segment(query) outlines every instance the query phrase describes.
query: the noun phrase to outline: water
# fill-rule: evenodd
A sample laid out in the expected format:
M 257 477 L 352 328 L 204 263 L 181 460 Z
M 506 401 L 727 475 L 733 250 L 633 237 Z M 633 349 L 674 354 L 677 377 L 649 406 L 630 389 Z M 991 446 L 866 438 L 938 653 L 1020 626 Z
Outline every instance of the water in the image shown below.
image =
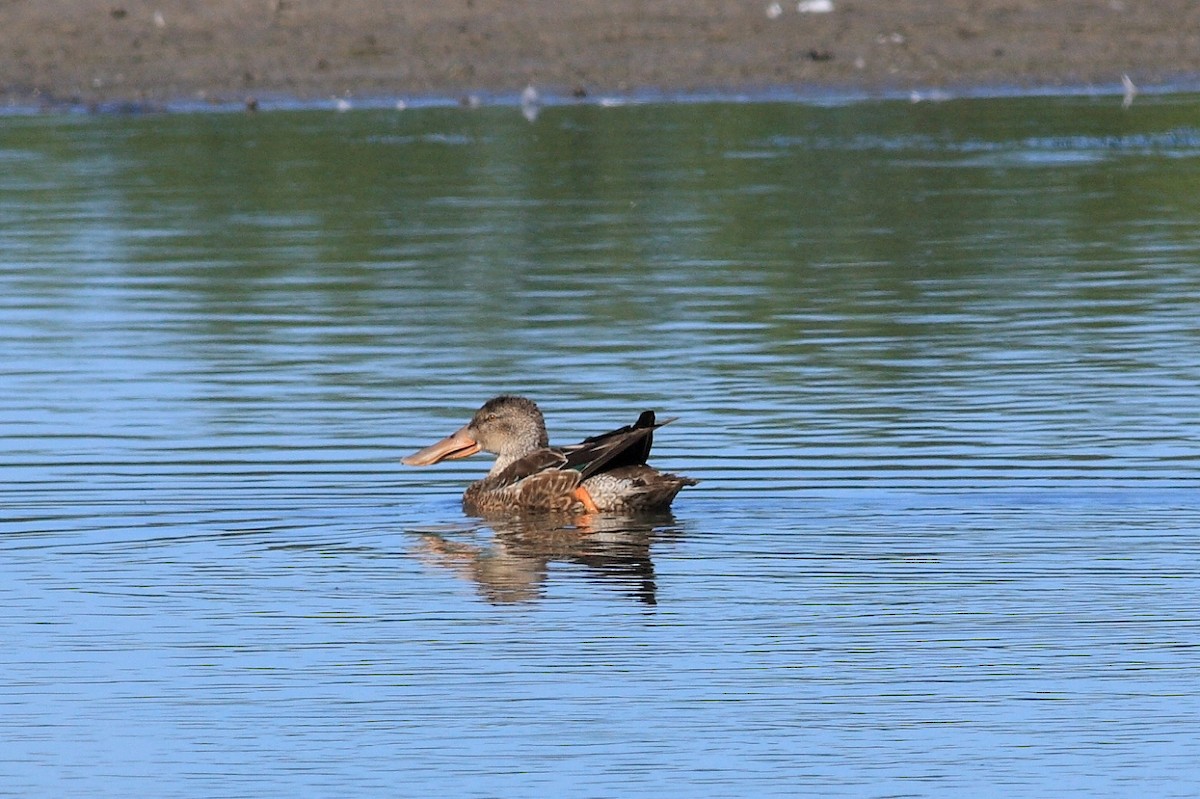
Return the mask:
M 1200 410 L 1200 124 L 1195 96 L 1141 98 L 1127 111 L 1111 98 L 1017 98 L 929 103 L 663 105 L 548 108 L 530 125 L 513 109 L 5 118 L 0 129 L 0 431 L 4 455 L 0 488 L 0 796 L 851 796 L 1194 796 L 1200 792 L 1196 667 L 1200 666 Z M 461 490 L 487 467 L 479 458 L 408 470 L 397 459 L 458 427 L 484 399 L 513 390 L 539 399 L 557 442 L 631 422 L 643 407 L 681 418 L 656 437 L 655 465 L 698 478 L 666 518 L 599 520 L 582 531 L 468 518 L 458 505 Z

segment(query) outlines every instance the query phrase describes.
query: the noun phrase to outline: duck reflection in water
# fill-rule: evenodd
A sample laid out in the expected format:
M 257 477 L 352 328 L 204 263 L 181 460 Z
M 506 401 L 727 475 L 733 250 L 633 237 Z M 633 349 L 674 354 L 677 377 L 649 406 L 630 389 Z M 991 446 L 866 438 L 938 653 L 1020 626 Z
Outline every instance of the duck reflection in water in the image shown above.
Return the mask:
M 493 519 L 486 522 L 494 534 L 487 543 L 463 542 L 439 533 L 422 532 L 419 557 L 427 563 L 448 569 L 476 584 L 482 596 L 492 603 L 522 603 L 540 598 L 553 563 L 583 567 L 573 572 L 583 577 L 611 584 L 648 606 L 657 604 L 657 589 L 650 545 L 679 537 L 671 514 L 635 518 L 607 515 L 566 517 L 553 515 Z M 484 526 L 472 528 L 471 533 L 482 533 Z

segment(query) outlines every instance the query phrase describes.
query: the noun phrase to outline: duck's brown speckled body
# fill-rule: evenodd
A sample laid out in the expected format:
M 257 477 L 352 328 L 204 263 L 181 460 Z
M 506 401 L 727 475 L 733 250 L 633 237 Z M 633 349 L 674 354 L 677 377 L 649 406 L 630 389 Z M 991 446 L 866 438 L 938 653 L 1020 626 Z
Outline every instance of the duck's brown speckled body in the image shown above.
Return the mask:
M 637 513 L 666 510 L 682 487 L 697 484 L 690 478 L 660 472 L 646 464 L 655 429 L 673 420 L 656 423 L 654 412 L 644 411 L 634 424 L 589 438 L 576 445 L 550 448 L 542 414 L 535 403 L 523 397 L 504 395 L 489 400 L 463 428 L 439 442 L 403 459 L 404 464 L 420 466 L 485 451 L 498 455 L 489 475 L 468 487 L 462 500 L 468 513 L 485 514 L 548 511 L 577 514 L 601 512 Z

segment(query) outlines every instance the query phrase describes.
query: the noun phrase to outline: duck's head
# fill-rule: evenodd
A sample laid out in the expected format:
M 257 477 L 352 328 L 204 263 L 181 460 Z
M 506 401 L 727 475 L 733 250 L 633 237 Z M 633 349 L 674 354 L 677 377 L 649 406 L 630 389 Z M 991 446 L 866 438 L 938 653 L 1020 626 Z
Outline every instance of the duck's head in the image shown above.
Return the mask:
M 446 459 L 464 458 L 481 451 L 497 454 L 504 461 L 509 462 L 549 444 L 543 417 L 535 403 L 525 398 L 511 395 L 503 395 L 491 399 L 478 410 L 468 424 L 446 438 L 402 459 L 403 464 L 413 466 L 431 465 Z

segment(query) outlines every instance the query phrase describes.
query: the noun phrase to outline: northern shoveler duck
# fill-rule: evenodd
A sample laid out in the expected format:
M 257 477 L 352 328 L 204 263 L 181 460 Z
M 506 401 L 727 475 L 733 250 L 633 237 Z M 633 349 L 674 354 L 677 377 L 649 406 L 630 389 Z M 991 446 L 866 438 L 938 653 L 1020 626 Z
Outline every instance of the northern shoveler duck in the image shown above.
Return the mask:
M 483 514 L 549 511 L 578 514 L 602 512 L 646 512 L 666 510 L 682 487 L 696 484 L 696 479 L 660 472 L 646 464 L 655 430 L 673 420 L 656 422 L 654 411 L 644 411 L 635 423 L 566 447 L 550 447 L 542 413 L 534 402 L 521 396 L 503 395 L 491 399 L 478 410 L 468 424 L 446 438 L 401 460 L 405 465 L 426 466 L 448 459 L 464 458 L 484 450 L 498 457 L 487 476 L 468 487 L 462 500 L 468 513 Z

